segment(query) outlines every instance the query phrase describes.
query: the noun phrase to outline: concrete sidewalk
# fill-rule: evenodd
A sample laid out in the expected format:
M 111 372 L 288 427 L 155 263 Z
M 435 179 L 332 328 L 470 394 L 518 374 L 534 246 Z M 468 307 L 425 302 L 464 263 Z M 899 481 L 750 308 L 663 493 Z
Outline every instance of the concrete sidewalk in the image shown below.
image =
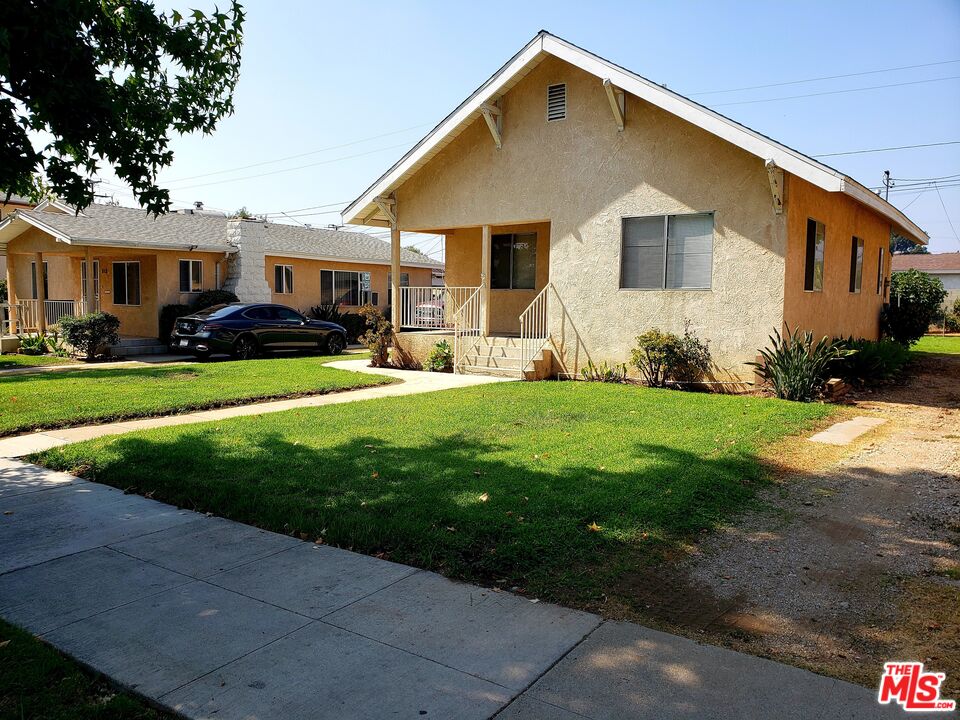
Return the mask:
M 386 376 L 402 381 L 393 384 L 285 400 L 258 402 L 215 409 L 111 423 L 42 431 L 0 439 L 0 458 L 15 458 L 72 443 L 110 435 L 121 434 L 145 429 L 220 420 L 228 418 L 269 413 L 299 408 L 323 406 L 376 398 L 406 395 L 499 382 L 510 382 L 510 378 L 400 370 L 385 368 L 371 368 L 367 359 L 330 361 L 327 366 L 344 370 Z
M 624 623 L 603 622 L 597 616 L 447 580 L 436 574 L 198 514 L 16 461 L 0 459 L 0 614 L 124 685 L 191 718 L 279 720 L 414 717 L 463 719 L 497 717 L 524 720 L 642 718 L 902 718 L 898 710 L 878 707 L 873 691 L 801 670 Z

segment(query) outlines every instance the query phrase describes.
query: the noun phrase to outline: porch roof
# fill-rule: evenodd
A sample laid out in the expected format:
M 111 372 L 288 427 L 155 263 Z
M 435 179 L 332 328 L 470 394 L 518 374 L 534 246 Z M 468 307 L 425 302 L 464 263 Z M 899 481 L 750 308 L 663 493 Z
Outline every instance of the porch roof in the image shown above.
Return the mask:
M 343 211 L 342 215 L 345 223 L 389 226 L 389 220 L 376 202 L 398 188 L 469 126 L 483 116 L 483 109 L 505 94 L 547 57 L 555 56 L 610 84 L 665 110 L 826 191 L 843 193 L 886 218 L 905 235 L 925 245 L 929 236 L 902 212 L 858 182 L 838 171 L 702 105 L 541 29 L 535 37 Z

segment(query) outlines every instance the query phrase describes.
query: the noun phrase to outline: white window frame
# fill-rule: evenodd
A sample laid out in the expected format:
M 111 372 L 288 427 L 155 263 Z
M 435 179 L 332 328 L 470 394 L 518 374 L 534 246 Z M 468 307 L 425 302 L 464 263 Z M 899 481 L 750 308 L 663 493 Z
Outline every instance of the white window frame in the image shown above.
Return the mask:
M 854 235 L 851 239 L 851 259 L 850 278 L 852 287 L 848 288 L 850 293 L 855 294 L 860 294 L 862 290 L 863 272 L 865 256 L 865 243 L 864 239 Z
M 347 304 L 346 307 L 360 307 L 369 302 L 372 294 L 373 294 L 369 288 L 370 283 L 368 278 L 368 288 L 364 290 L 364 275 L 370 276 L 370 272 L 364 271 L 345 270 L 330 268 L 321 268 L 319 272 L 320 290 L 320 296 L 321 304 L 323 304 L 324 280 L 324 272 L 331 272 L 330 279 L 331 284 L 330 291 L 331 300 L 335 302 L 336 286 L 337 288 L 336 277 L 337 273 L 348 274 L 357 276 L 358 300 L 360 304 L 354 305 Z
M 178 281 L 180 284 L 179 290 L 181 294 L 198 294 L 202 292 L 203 278 L 203 261 L 198 259 L 179 259 L 178 266 Z M 182 275 L 180 275 L 180 265 L 187 262 L 189 266 L 188 273 L 188 283 L 189 289 L 184 289 L 182 283 Z M 199 283 L 196 284 L 196 289 L 194 289 L 194 275 L 193 270 L 195 265 L 199 266 Z
M 124 302 L 118 302 L 115 292 L 111 298 L 111 303 L 118 306 L 137 307 L 142 306 L 142 271 L 140 260 L 133 261 L 112 261 L 111 266 L 111 289 L 115 289 L 116 285 L 116 276 L 117 266 L 123 266 L 123 273 L 125 294 Z M 128 302 L 130 295 L 128 281 L 127 265 L 134 265 L 138 266 L 138 271 L 137 275 L 138 281 L 137 293 L 140 300 L 137 304 Z
M 808 216 L 805 233 L 804 242 L 803 287 L 804 292 L 812 293 L 815 292 L 823 292 L 825 280 L 826 234 L 826 224 Z M 809 235 L 810 222 L 815 223 L 814 238 L 813 266 L 811 270 L 811 287 L 807 288 L 807 277 L 809 256 L 808 253 L 808 248 L 810 240 Z M 819 288 L 817 285 L 817 247 L 820 243 L 816 243 L 816 227 L 823 227 L 822 253 L 819 262 L 820 267 Z
M 295 286 L 294 279 L 294 269 L 292 264 L 274 264 L 274 293 L 278 294 L 289 295 L 293 295 Z M 282 268 L 280 276 L 281 283 L 279 289 L 277 286 L 277 272 L 278 268 Z M 286 271 L 289 270 L 289 278 Z
M 715 243 L 715 211 L 705 211 L 692 213 L 675 213 L 664 215 L 634 215 L 621 217 L 620 249 L 617 280 L 620 291 L 629 292 L 712 292 L 713 267 L 714 267 L 713 259 Z M 710 265 L 710 276 L 709 285 L 705 287 L 666 287 L 667 265 L 669 250 L 669 218 L 678 217 L 701 216 L 710 216 L 713 226 L 713 237 L 711 242 Z M 659 287 L 623 287 L 623 279 L 624 244 L 626 221 L 633 219 L 659 219 L 663 219 L 663 246 L 661 276 L 661 283 Z
M 221 267 L 219 262 L 215 262 L 215 289 L 220 290 L 221 288 Z
M 99 264 L 100 260 L 93 260 L 93 295 L 95 303 L 98 300 L 100 291 Z M 81 289 L 82 297 L 85 299 L 87 295 L 87 259 L 81 260 Z

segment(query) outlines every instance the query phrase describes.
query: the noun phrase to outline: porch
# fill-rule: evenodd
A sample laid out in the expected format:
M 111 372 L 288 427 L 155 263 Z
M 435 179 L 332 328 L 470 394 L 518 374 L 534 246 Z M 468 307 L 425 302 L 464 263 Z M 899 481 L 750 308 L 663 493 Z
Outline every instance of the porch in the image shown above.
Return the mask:
M 394 309 L 398 351 L 414 362 L 421 362 L 437 342 L 446 339 L 453 345 L 454 371 L 526 377 L 544 377 L 549 375 L 551 366 L 548 344 L 550 339 L 549 306 L 553 293 L 549 278 L 549 222 L 494 225 L 428 231 L 445 235 L 446 244 L 445 275 L 450 284 L 442 287 L 399 287 L 399 302 Z

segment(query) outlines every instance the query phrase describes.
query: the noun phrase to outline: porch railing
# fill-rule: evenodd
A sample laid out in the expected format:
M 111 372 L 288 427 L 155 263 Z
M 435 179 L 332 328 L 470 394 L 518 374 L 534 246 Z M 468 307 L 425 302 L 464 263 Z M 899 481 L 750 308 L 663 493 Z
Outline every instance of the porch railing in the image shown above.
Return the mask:
M 552 283 L 547 283 L 520 316 L 520 338 L 521 356 L 520 369 L 521 375 L 527 371 L 529 366 L 547 345 L 550 339 L 549 322 L 549 300 L 551 293 L 555 292 Z
M 457 314 L 471 296 L 478 288 L 474 287 L 400 287 L 400 302 L 394 317 L 395 322 L 399 319 L 398 328 L 405 329 L 449 330 L 454 328 Z
M 461 373 L 468 353 L 479 343 L 482 336 L 481 322 L 482 310 L 482 299 L 481 288 L 473 288 L 473 291 L 461 305 L 454 317 L 454 373 Z
M 13 334 L 27 332 L 35 332 L 39 331 L 40 307 L 40 301 L 36 299 L 21 299 L 15 304 L 16 314 L 16 327 L 12 322 L 10 305 L 6 303 L 0 305 L 0 331 L 4 334 Z M 58 324 L 63 317 L 69 315 L 81 315 L 87 312 L 87 303 L 82 300 L 46 300 L 43 304 L 44 319 L 48 327 Z M 99 309 L 99 301 L 95 298 L 93 308 L 94 312 Z

